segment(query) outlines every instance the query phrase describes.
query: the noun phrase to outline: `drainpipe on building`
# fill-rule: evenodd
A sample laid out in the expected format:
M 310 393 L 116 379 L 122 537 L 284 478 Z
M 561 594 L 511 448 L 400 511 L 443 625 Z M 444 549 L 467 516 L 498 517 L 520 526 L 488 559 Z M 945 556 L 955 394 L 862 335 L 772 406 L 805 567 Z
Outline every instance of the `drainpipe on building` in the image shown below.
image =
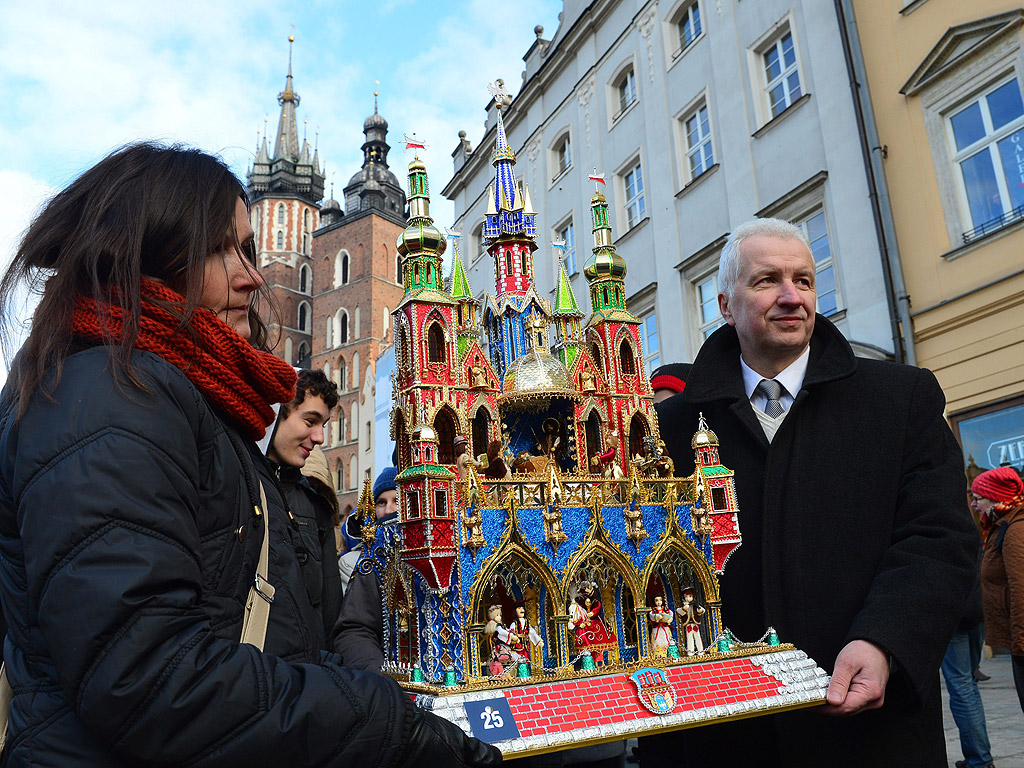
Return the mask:
M 869 194 L 884 267 L 887 300 L 889 304 L 894 346 L 897 358 L 910 365 L 918 365 L 910 311 L 910 300 L 906 290 L 901 261 L 883 163 L 883 149 L 879 138 L 868 87 L 868 80 L 851 0 L 834 0 L 847 65 L 869 187 Z

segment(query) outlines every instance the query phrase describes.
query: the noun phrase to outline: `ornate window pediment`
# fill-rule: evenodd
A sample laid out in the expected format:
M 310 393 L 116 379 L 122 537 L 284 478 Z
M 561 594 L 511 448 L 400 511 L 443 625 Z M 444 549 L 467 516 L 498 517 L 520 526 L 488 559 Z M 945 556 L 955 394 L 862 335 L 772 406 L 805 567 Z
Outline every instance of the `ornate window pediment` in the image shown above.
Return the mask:
M 1018 27 L 1024 22 L 1024 10 L 1016 10 L 959 25 L 949 28 L 899 92 L 909 96 L 914 95 L 931 82 L 962 63 L 1005 32 Z

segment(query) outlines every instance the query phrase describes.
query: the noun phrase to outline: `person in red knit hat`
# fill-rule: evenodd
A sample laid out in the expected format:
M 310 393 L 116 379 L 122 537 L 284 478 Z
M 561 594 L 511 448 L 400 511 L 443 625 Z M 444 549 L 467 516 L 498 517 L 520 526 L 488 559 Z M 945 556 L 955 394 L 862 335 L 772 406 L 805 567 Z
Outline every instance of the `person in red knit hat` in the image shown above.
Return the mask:
M 991 529 L 984 546 L 980 570 L 983 608 L 987 643 L 994 648 L 1010 649 L 1014 681 L 1021 707 L 1024 712 L 1024 525 L 1017 524 L 1024 522 L 1024 483 L 1018 473 L 1010 467 L 999 467 L 981 473 L 971 484 L 972 504 L 982 517 L 989 519 Z
M 320 617 L 304 589 L 300 522 L 288 516 L 276 478 L 255 444 L 275 418 L 272 404 L 293 401 L 297 374 L 270 352 L 258 302 L 264 293 L 245 190 L 223 161 L 197 150 L 142 142 L 115 151 L 54 196 L 30 226 L 0 284 L 3 331 L 13 328 L 12 306 L 25 280 L 42 294 L 29 332 L 0 397 L 0 599 L 8 625 L 3 663 L 12 690 L 3 756 L 7 766 L 252 765 L 348 766 L 361 761 L 382 765 L 491 765 L 500 762 L 500 752 L 469 737 L 459 727 L 416 708 L 394 680 L 347 667 L 317 641 Z

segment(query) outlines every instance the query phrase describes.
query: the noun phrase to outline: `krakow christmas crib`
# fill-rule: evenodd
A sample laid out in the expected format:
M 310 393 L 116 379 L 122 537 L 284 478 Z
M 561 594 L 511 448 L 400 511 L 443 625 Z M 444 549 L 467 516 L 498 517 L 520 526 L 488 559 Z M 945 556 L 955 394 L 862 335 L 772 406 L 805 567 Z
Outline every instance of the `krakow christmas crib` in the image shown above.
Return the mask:
M 399 515 L 394 523 L 376 525 L 368 479 L 359 505 L 366 546 L 357 568 L 381 581 L 385 668 L 424 706 L 501 748 L 507 757 L 532 754 L 813 705 L 824 700 L 828 677 L 803 652 L 781 642 L 770 627 L 756 642 L 740 642 L 723 626 L 717 579 L 740 540 L 733 473 L 720 464 L 714 426 L 701 423 L 692 441 L 697 468 L 691 477 L 678 478 L 661 442 L 650 385 L 644 373 L 639 319 L 624 305 L 625 262 L 612 245 L 606 197 L 598 191 L 591 200 L 595 248 L 584 269 L 592 311 L 583 315 L 561 263 L 553 304 L 537 294 L 532 263 L 537 229 L 528 186 L 518 180 L 499 111 L 484 235 L 495 270 L 496 291 L 480 304 L 473 296 L 460 255 L 455 248 L 451 280 L 445 286 L 441 259 L 447 240 L 430 219 L 426 169 L 418 157 L 409 165 L 410 223 L 398 241 L 405 295 L 394 314 L 397 366 L 391 427 L 399 458 Z

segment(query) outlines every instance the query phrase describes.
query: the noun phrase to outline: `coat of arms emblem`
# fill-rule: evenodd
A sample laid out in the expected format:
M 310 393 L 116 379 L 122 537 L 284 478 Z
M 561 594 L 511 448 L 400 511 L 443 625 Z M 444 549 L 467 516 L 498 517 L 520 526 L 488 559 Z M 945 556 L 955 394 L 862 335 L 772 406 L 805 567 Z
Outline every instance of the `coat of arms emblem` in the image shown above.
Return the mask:
M 655 714 L 667 714 L 673 711 L 676 705 L 676 698 L 674 688 L 668 680 L 665 670 L 647 667 L 642 668 L 630 675 L 630 680 L 636 685 L 638 698 L 644 707 Z

